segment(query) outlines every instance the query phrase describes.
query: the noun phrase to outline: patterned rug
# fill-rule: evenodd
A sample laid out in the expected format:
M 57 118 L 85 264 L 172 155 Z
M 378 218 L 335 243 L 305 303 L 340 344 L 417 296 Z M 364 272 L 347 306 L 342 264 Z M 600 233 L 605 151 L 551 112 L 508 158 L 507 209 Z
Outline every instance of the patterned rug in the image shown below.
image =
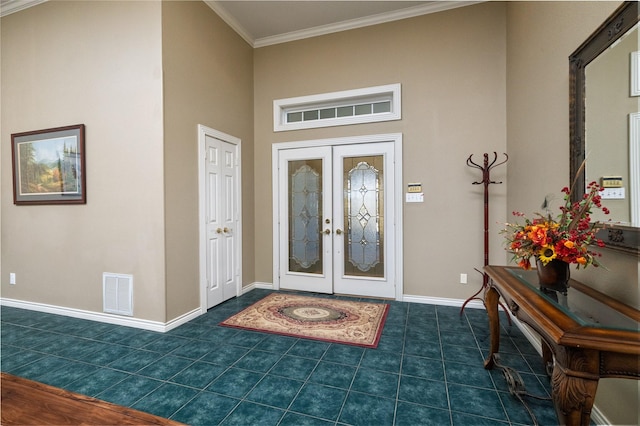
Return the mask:
M 370 348 L 377 347 L 387 314 L 389 305 L 380 303 L 372 303 L 311 297 L 290 294 L 272 293 L 251 306 L 223 321 L 220 325 L 249 330 L 359 346 Z

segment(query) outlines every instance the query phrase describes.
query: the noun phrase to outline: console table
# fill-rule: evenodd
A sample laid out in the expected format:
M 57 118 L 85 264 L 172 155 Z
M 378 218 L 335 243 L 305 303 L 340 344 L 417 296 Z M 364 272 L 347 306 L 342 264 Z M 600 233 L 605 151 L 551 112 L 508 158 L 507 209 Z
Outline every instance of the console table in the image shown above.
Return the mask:
M 572 279 L 566 295 L 554 292 L 542 292 L 537 283 L 537 274 L 535 270 L 526 271 L 518 267 L 487 266 L 483 269 L 491 279 L 484 299 L 488 315 L 491 335 L 489 355 L 484 364 L 486 369 L 492 369 L 496 364 L 495 356 L 498 352 L 500 331 L 498 304 L 501 295 L 512 314 L 539 334 L 542 342 L 542 359 L 551 378 L 552 396 L 559 423 L 565 425 L 588 425 L 599 379 L 609 377 L 640 379 L 640 311 L 633 308 Z

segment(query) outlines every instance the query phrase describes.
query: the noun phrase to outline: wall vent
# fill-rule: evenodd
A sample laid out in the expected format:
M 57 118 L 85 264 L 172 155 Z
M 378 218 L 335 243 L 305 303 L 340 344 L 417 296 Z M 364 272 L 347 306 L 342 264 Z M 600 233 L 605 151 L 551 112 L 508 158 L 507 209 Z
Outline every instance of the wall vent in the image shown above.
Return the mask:
M 133 276 L 124 274 L 103 273 L 103 312 L 131 316 L 133 315 Z

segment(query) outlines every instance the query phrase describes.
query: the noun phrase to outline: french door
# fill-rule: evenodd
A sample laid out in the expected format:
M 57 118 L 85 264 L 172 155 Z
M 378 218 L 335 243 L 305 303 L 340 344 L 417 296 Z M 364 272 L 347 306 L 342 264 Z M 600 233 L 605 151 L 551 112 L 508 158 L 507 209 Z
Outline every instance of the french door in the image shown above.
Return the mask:
M 279 288 L 324 293 L 334 293 L 391 298 L 396 298 L 396 207 L 394 141 L 331 145 L 284 149 L 278 150 L 278 181 L 277 212 L 278 228 L 277 277 Z

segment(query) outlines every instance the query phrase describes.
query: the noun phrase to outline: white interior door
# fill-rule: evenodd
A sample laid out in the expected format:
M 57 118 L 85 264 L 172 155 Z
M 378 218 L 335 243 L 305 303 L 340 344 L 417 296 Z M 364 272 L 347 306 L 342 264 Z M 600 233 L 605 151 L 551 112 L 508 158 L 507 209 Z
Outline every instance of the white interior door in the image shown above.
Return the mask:
M 279 252 L 280 288 L 323 293 L 332 293 L 332 275 L 333 237 L 331 188 L 332 174 L 331 146 L 320 147 L 289 149 L 280 152 L 278 165 L 280 186 L 279 193 L 279 232 L 281 244 Z
M 337 293 L 392 298 L 396 297 L 396 284 L 394 244 L 396 240 L 394 146 L 393 142 L 379 142 L 278 150 L 278 230 L 279 234 L 278 267 L 279 288 L 327 293 Z
M 201 246 L 201 284 L 203 288 L 205 305 L 207 309 L 239 294 L 240 276 L 240 240 L 239 185 L 239 140 L 204 127 L 201 136 L 201 152 L 203 164 L 201 168 L 201 219 L 204 224 L 201 231 L 203 242 Z
M 334 254 L 334 276 L 333 287 L 335 293 L 391 298 L 395 298 L 396 294 L 394 243 L 395 239 L 395 208 L 396 204 L 394 178 L 394 151 L 392 142 L 337 146 L 333 148 L 334 176 L 333 186 Z

